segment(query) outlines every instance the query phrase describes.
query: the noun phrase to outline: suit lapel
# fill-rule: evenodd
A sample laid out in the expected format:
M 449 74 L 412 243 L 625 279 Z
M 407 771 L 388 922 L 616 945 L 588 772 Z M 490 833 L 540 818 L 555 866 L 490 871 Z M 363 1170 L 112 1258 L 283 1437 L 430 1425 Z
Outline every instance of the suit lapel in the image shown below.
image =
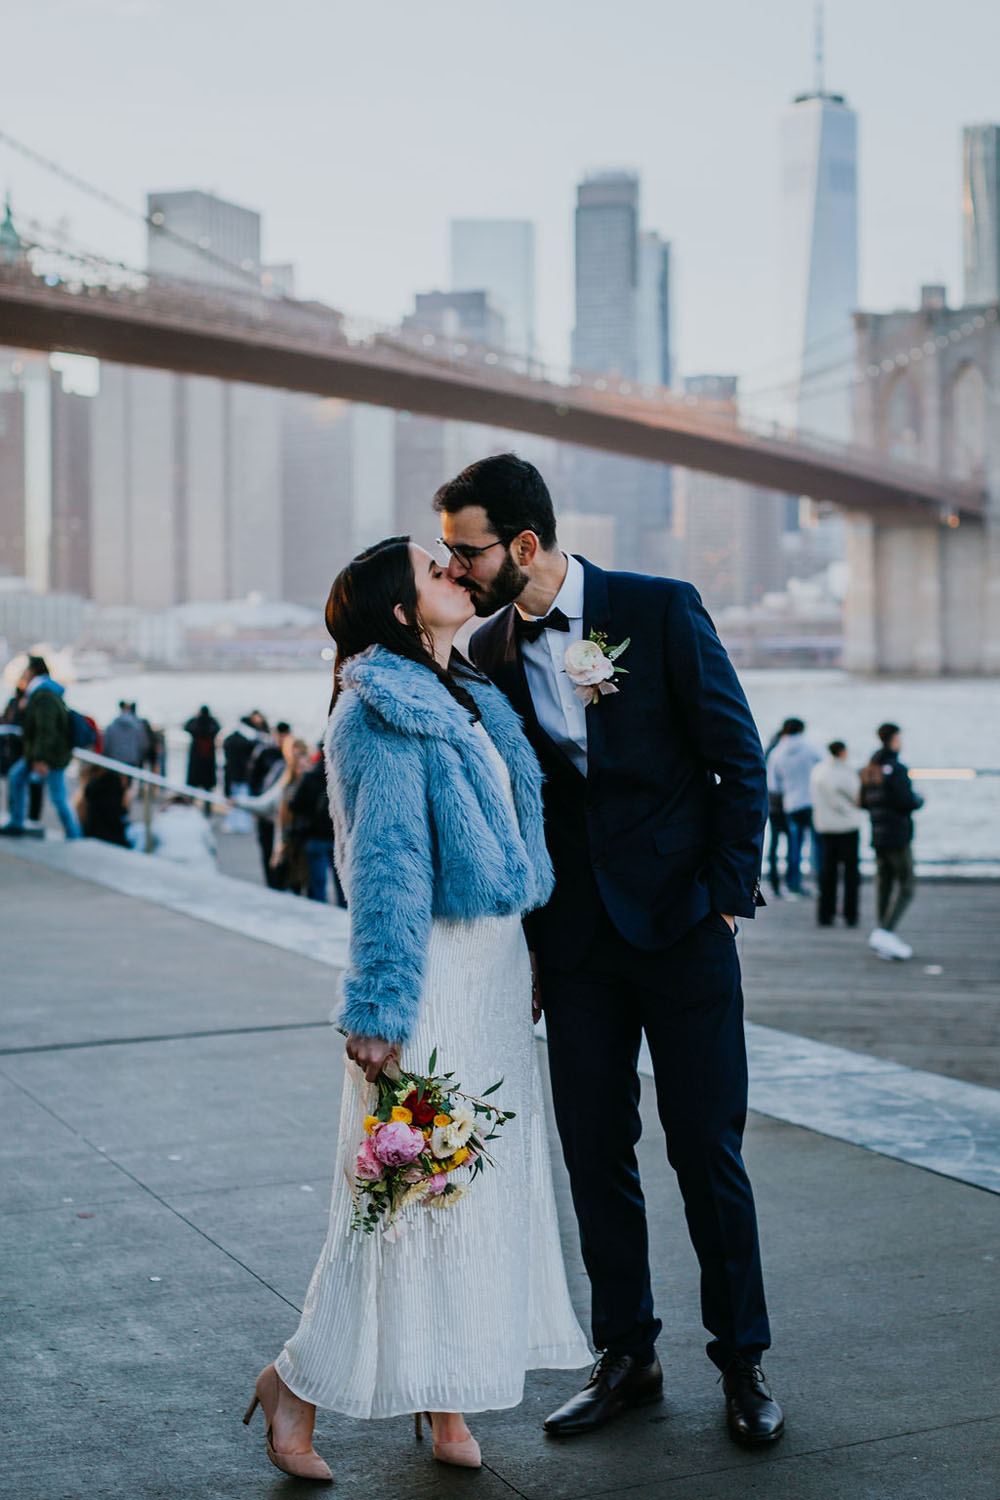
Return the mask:
M 584 598 L 583 639 L 588 640 L 592 631 L 609 632 L 611 622 L 606 572 L 580 557 L 584 570 Z M 608 705 L 614 700 L 609 696 L 599 698 L 598 703 L 588 705 L 586 712 L 588 781 L 592 777 L 595 765 L 606 755 L 606 720 Z M 610 645 L 618 644 L 611 640 Z
M 560 768 L 578 777 L 580 773 L 567 754 L 545 731 L 538 720 L 531 695 L 516 629 L 516 611 L 511 604 L 499 623 L 500 647 L 496 659 L 494 680 L 504 693 L 522 719 L 525 729 L 539 756 L 544 761 L 555 762 Z

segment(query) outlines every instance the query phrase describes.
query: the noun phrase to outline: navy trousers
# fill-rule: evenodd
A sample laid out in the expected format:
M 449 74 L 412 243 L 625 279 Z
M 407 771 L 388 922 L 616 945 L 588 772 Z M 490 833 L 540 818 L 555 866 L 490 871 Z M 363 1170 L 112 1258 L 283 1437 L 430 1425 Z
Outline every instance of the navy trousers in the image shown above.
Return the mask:
M 711 913 L 669 950 L 652 955 L 629 946 L 605 917 L 584 959 L 569 972 L 546 966 L 540 974 L 556 1118 L 579 1225 L 582 1251 L 592 1290 L 592 1330 L 595 1346 L 647 1360 L 662 1326 L 654 1311 L 648 1260 L 648 1230 L 635 1150 L 641 1131 L 637 1061 L 643 1031 L 653 1059 L 658 1114 L 665 1133 L 668 1158 L 677 1175 L 692 1243 L 700 1265 L 702 1319 L 712 1338 L 707 1353 L 721 1369 L 739 1352 L 755 1361 L 770 1344 L 753 1195 L 741 1154 L 747 1104 L 747 1073 L 739 961 L 734 938 L 722 915 Z

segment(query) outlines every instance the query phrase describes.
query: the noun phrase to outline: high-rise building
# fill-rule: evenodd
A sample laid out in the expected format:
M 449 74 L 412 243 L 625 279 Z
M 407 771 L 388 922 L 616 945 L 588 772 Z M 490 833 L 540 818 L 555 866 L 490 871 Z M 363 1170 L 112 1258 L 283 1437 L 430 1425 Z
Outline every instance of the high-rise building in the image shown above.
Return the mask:
M 857 171 L 857 117 L 842 95 L 826 92 L 823 69 L 822 31 L 817 36 L 817 70 L 814 90 L 797 96 L 781 123 L 782 342 L 795 353 L 793 399 L 785 416 L 804 430 L 846 441 L 850 436 L 850 386 L 846 371 L 853 353 L 852 315 L 858 303 Z
M 230 286 L 240 288 L 252 287 L 261 270 L 261 221 L 258 213 L 199 190 L 147 194 L 147 245 L 149 270 L 158 275 L 188 279 L 205 284 Z
M 418 293 L 415 297 L 415 311 L 403 318 L 403 329 L 425 329 L 446 338 L 459 338 L 494 349 L 504 348 L 506 335 L 503 317 L 485 289 L 459 291 Z
M 0 576 L 24 577 L 25 571 L 25 510 L 24 396 L 15 380 L 7 378 L 10 360 L 5 357 L 0 370 Z M 7 357 L 9 351 L 0 351 Z
M 963 189 L 964 299 L 966 304 L 979 305 L 1000 301 L 1000 124 L 985 124 L 966 127 L 963 132 Z
M 484 291 L 504 321 L 506 347 L 515 353 L 530 356 L 534 354 L 535 339 L 534 226 L 529 221 L 488 219 L 462 219 L 451 222 L 451 287 L 455 292 Z
M 628 379 L 636 376 L 637 356 L 636 308 L 639 273 L 639 178 L 625 171 L 593 173 L 578 185 L 575 218 L 575 327 L 573 339 L 573 365 L 582 370 L 616 373 Z
M 637 303 L 637 376 L 640 381 L 651 385 L 669 386 L 672 378 L 671 263 L 671 246 L 654 231 L 642 231 L 639 236 L 639 257 Z

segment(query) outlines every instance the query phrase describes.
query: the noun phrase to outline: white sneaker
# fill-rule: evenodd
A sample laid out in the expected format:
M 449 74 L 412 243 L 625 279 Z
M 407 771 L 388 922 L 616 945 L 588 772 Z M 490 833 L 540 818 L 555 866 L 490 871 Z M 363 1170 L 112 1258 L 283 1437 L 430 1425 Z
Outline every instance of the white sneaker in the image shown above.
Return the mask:
M 888 932 L 887 936 L 890 940 L 888 947 L 888 951 L 892 957 L 901 960 L 906 960 L 912 957 L 913 951 L 911 947 L 902 940 L 893 932 Z
M 871 933 L 868 940 L 870 946 L 880 957 L 892 957 L 892 934 L 878 926 Z

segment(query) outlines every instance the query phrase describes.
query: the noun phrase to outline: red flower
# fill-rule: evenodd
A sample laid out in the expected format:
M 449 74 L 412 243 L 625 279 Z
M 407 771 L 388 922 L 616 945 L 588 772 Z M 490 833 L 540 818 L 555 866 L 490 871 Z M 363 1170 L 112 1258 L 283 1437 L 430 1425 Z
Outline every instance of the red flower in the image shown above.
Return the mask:
M 411 1113 L 414 1125 L 422 1127 L 431 1123 L 437 1111 L 436 1107 L 428 1102 L 427 1097 L 418 1100 L 418 1091 L 414 1090 L 404 1099 L 403 1104 Z

